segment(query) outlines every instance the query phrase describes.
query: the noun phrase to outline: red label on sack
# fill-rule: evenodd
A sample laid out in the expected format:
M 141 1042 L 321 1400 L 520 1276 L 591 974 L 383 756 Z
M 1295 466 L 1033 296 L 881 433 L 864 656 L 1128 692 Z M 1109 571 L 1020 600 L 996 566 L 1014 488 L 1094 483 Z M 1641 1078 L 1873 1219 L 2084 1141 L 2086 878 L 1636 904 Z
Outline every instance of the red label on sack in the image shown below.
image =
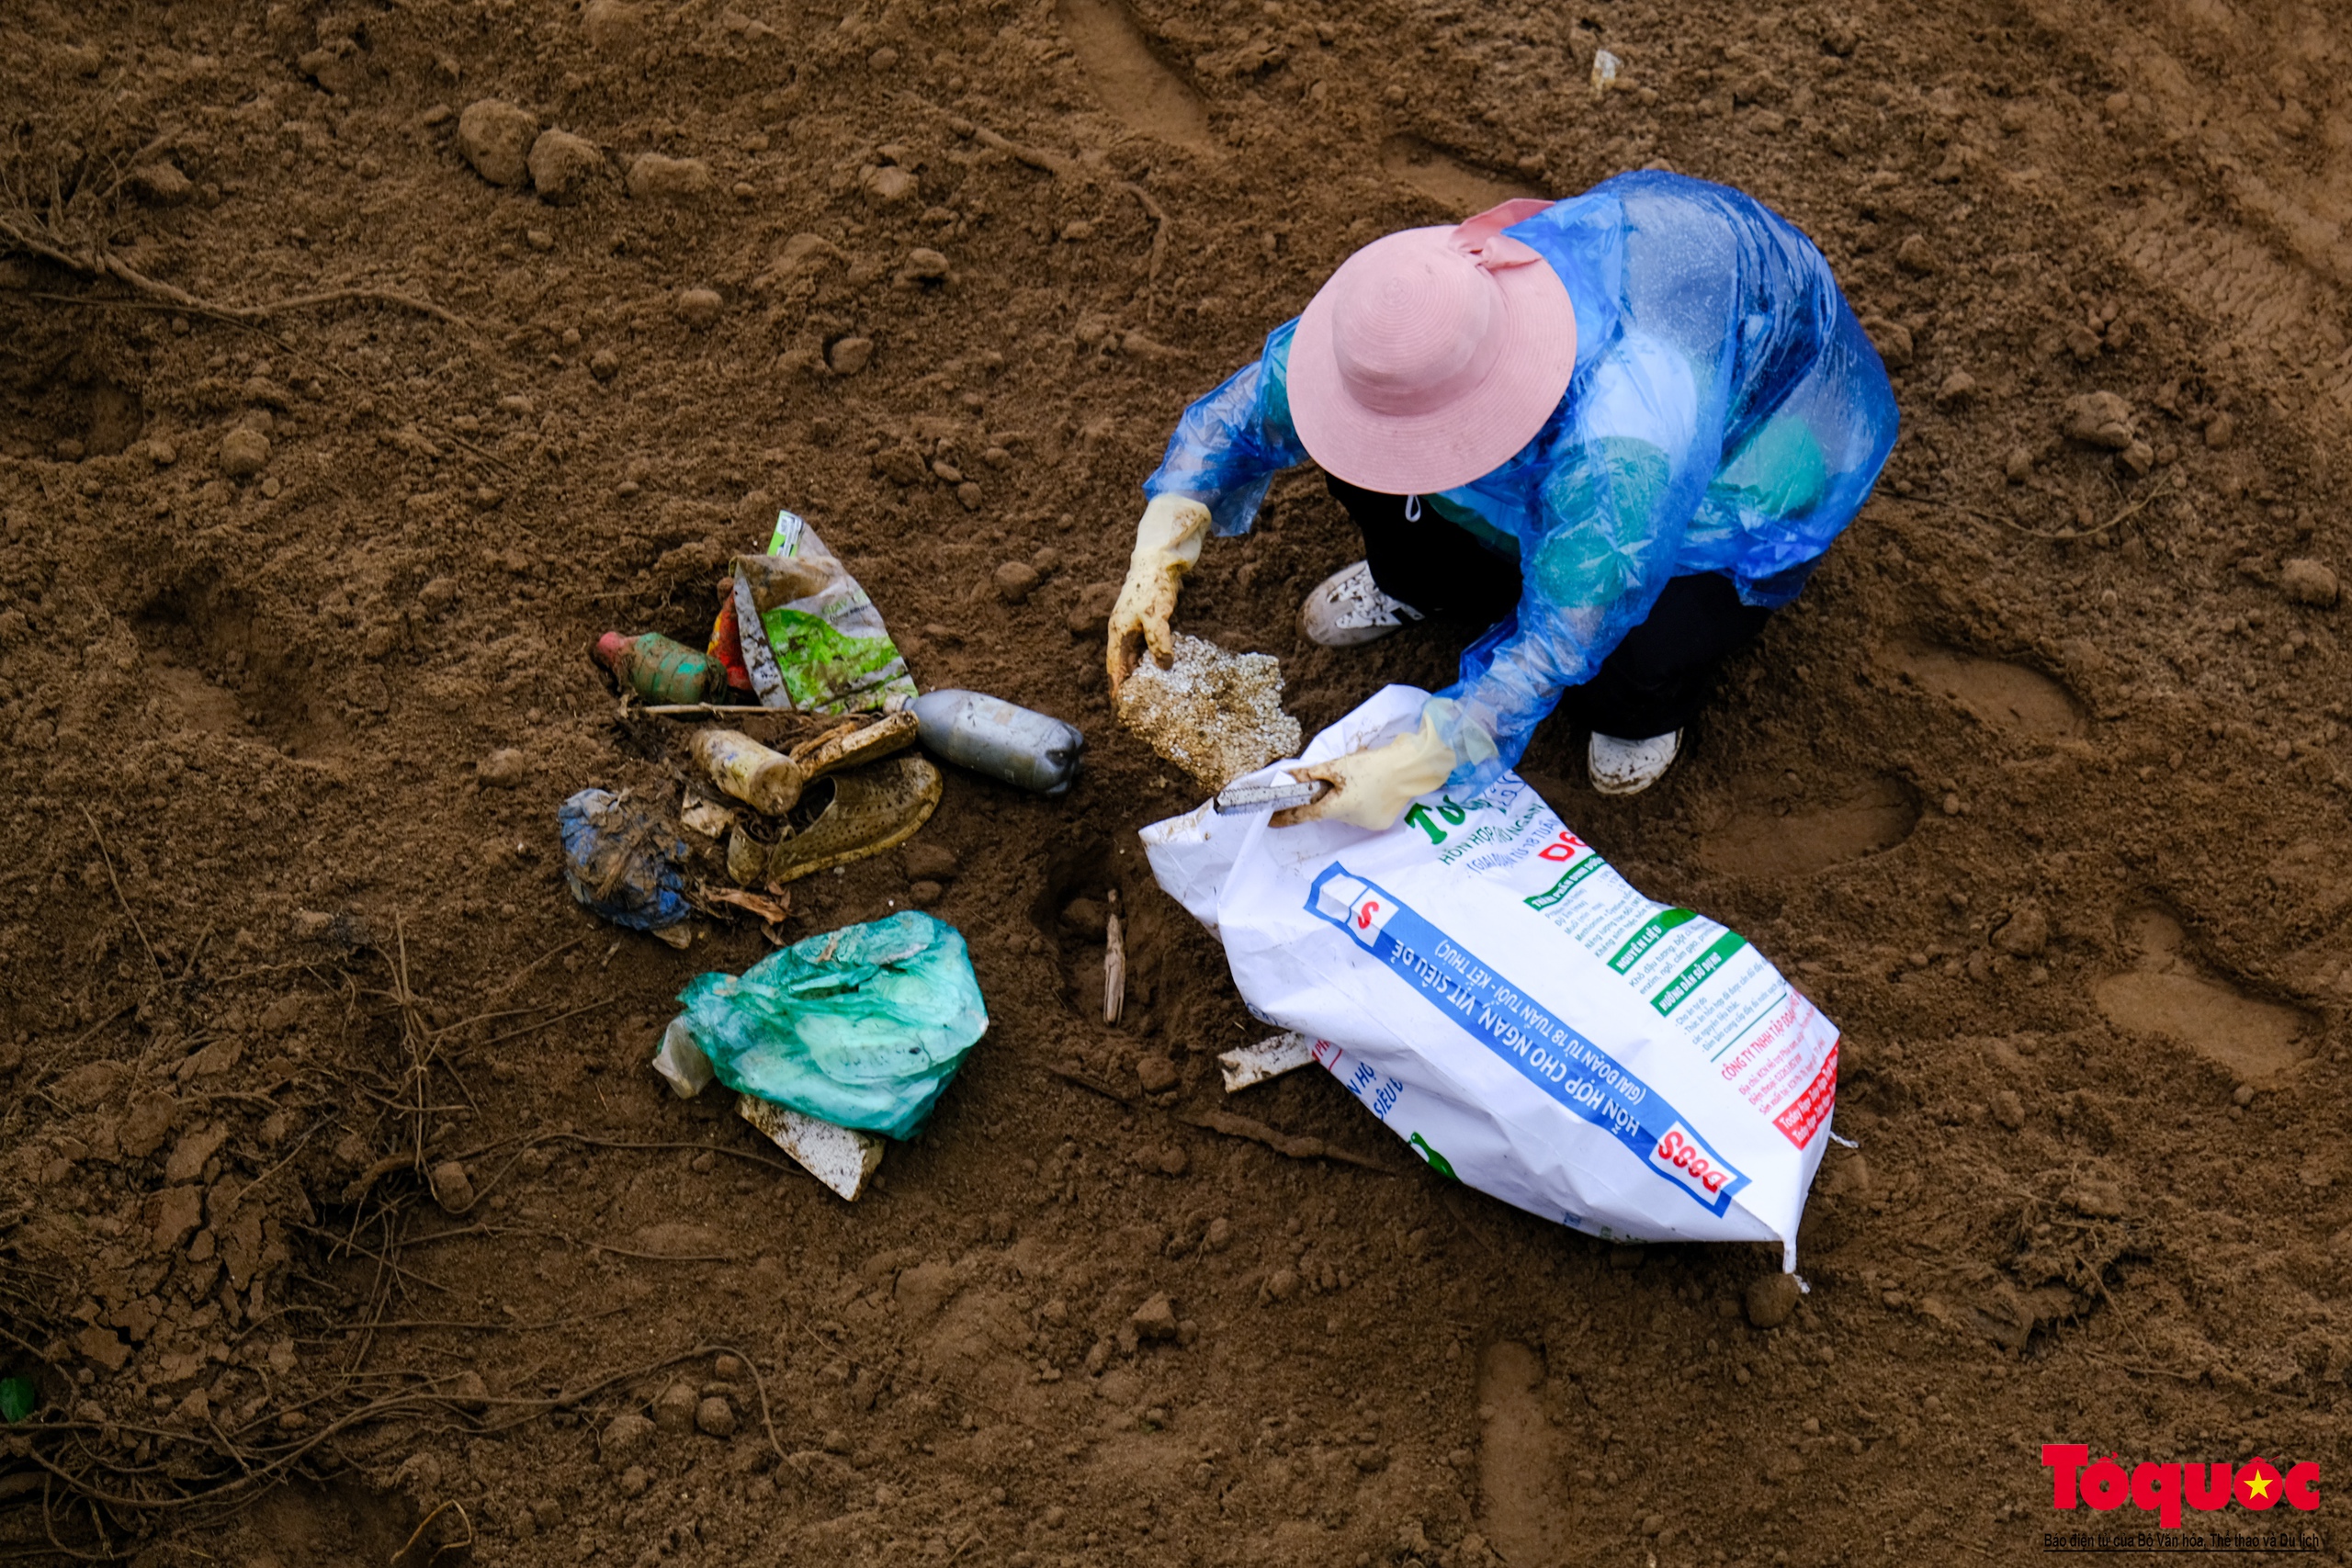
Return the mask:
M 1838 1047 L 1833 1043 L 1815 1077 L 1774 1120 L 1774 1125 L 1799 1149 L 1805 1147 L 1834 1110 Z

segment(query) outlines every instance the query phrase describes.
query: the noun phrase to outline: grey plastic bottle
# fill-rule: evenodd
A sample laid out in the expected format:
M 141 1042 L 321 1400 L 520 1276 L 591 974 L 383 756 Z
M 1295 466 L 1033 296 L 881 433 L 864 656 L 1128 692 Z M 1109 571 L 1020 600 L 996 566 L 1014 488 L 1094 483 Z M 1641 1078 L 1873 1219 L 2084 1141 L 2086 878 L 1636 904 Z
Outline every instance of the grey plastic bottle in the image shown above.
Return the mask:
M 1053 798 L 1065 795 L 1077 774 L 1084 744 L 1082 733 L 1071 724 L 978 692 L 947 690 L 924 693 L 911 703 L 922 745 L 934 754 L 1019 787 Z

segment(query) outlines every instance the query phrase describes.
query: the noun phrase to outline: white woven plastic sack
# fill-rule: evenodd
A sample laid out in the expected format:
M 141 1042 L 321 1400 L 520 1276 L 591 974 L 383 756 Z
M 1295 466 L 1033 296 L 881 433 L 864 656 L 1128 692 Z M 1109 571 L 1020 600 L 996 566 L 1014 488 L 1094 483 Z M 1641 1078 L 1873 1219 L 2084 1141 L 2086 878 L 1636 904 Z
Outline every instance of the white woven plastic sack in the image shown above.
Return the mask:
M 1805 1195 L 1826 1143 L 1835 1094 L 1838 1031 L 1743 939 L 1705 917 L 1644 898 L 1518 777 L 1508 773 L 1473 800 L 1429 794 L 1384 833 L 1325 822 L 1273 830 L 1265 812 L 1219 817 L 1209 803 L 1142 833 L 1157 881 L 1221 940 L 1241 996 L 1263 1019 L 1317 1040 L 1317 1059 L 1430 1165 L 1506 1202 L 1613 1240 L 1779 1240 L 1790 1269 Z M 1392 685 L 1313 740 L 1302 760 L 1325 761 L 1404 733 L 1417 724 L 1425 693 Z M 1281 777 L 1281 763 L 1250 779 Z

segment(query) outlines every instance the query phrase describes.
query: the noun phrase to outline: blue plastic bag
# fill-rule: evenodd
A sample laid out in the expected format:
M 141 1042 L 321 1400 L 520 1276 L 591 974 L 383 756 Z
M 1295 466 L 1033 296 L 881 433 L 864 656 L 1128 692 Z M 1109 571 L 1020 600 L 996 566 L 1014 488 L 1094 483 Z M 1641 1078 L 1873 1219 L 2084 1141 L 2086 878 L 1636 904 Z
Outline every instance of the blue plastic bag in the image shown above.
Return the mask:
M 1679 175 L 1646 171 L 1617 176 L 1504 231 L 1536 250 L 1567 285 L 1578 326 L 1575 376 L 1548 422 L 1522 449 L 1483 478 L 1428 498 L 1436 511 L 1521 563 L 1523 589 L 1518 609 L 1464 652 L 1459 680 L 1431 712 L 1462 762 L 1449 784 L 1477 789 L 1514 763 L 1563 691 L 1589 680 L 1674 577 L 1712 571 L 1731 578 L 1746 604 L 1777 608 L 1796 596 L 1818 558 L 1862 505 L 1894 444 L 1898 418 L 1886 373 L 1817 249 L 1790 223 L 1739 191 Z M 1286 378 L 1295 320 L 1267 336 L 1261 357 L 1188 408 L 1145 492 L 1188 496 L 1209 506 L 1217 535 L 1247 531 L 1275 472 L 1310 459 L 1292 423 Z M 1464 725 L 1483 730 L 1493 748 L 1462 739 Z
M 771 954 L 739 977 L 711 973 L 695 977 L 680 995 L 684 1020 L 719 1080 L 730 1088 L 833 1123 L 903 1139 L 917 1133 L 989 1022 L 965 942 L 956 929 L 923 912 L 910 911 L 813 937 Z
M 684 896 L 680 866 L 687 852 L 686 846 L 659 816 L 605 790 L 590 788 L 574 793 L 559 809 L 559 826 L 564 850 L 566 883 L 576 900 L 590 911 L 624 927 L 657 933 L 684 922 L 693 913 Z

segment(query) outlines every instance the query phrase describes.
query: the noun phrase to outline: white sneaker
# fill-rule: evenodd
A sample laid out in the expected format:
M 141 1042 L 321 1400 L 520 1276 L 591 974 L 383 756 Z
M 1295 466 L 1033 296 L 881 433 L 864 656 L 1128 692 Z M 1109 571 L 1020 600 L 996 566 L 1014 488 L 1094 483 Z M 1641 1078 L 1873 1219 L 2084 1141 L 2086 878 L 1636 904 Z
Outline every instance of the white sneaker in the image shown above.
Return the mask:
M 1589 746 L 1589 774 L 1595 792 L 1607 795 L 1632 795 L 1645 790 L 1667 772 L 1678 756 L 1681 732 L 1678 731 L 1644 740 L 1626 740 L 1593 732 Z
M 1420 614 L 1382 592 L 1373 578 L 1367 561 L 1358 561 L 1326 579 L 1305 599 L 1297 621 L 1302 634 L 1317 645 L 1337 649 L 1371 643 L 1421 617 Z

